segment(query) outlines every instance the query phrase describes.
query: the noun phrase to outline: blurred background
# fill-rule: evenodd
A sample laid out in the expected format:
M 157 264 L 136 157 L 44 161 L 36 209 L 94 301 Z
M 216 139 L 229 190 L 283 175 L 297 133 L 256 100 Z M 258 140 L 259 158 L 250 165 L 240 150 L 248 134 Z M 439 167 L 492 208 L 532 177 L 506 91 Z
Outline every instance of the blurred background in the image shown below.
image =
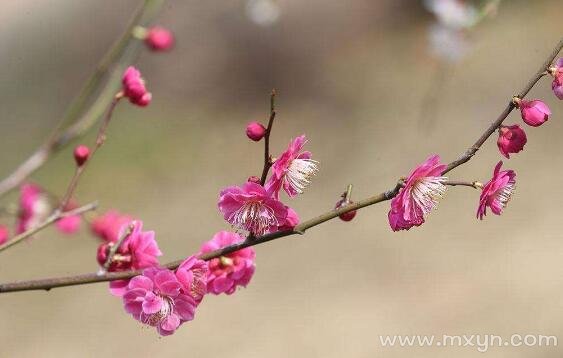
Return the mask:
M 100 212 L 113 208 L 143 219 L 145 228 L 156 231 L 164 262 L 187 257 L 218 230 L 229 229 L 216 208 L 219 190 L 228 185 L 239 184 L 262 169 L 263 144 L 249 141 L 243 131 L 248 120 L 267 120 L 270 89 L 278 89 L 277 116 L 272 138 L 273 154 L 283 151 L 290 139 L 305 132 L 321 170 L 305 194 L 288 202 L 304 220 L 332 208 L 347 184 L 353 183 L 355 200 L 392 188 L 397 179 L 434 152 L 449 162 L 459 156 L 499 114 L 511 96 L 522 88 L 563 34 L 558 0 L 506 0 L 481 19 L 451 26 L 428 2 L 405 0 L 281 0 L 189 1 L 169 0 L 156 22 L 176 32 L 176 49 L 163 55 L 144 51 L 137 64 L 146 78 L 154 101 L 145 109 L 123 104 L 117 109 L 107 140 L 80 183 L 76 197 L 82 202 L 101 200 Z M 388 203 L 363 209 L 350 224 L 335 220 L 314 228 L 301 237 L 289 237 L 257 247 L 257 271 L 250 285 L 231 296 L 207 297 L 193 320 L 170 337 L 160 338 L 153 329 L 143 327 L 123 311 L 121 301 L 108 293 L 106 284 L 0 295 L 0 357 L 152 356 L 231 357 L 480 357 L 475 348 L 384 348 L 378 335 L 545 334 L 563 339 L 563 243 L 560 228 L 563 187 L 554 184 L 563 174 L 559 136 L 563 129 L 563 106 L 551 92 L 550 79 L 544 79 L 529 96 L 544 99 L 552 107 L 553 119 L 540 128 L 526 127 L 529 143 L 504 166 L 517 171 L 518 191 L 503 215 L 475 220 L 478 192 L 470 188 L 452 188 L 424 226 L 393 234 L 387 222 Z M 44 141 L 103 54 L 121 32 L 140 1 L 3 0 L 0 15 L 0 176 L 4 177 Z M 0 278 L 2 282 L 97 271 L 96 250 L 98 243 L 84 224 L 79 235 L 64 236 L 51 228 L 0 255 Z M 54 193 L 63 193 L 73 172 L 71 149 L 67 147 L 31 178 Z M 449 174 L 452 179 L 487 181 L 500 158 L 494 138 L 488 141 L 472 161 Z M 562 357 L 563 347 L 489 348 L 488 357 Z M 522 123 L 515 111 L 505 123 Z M 93 143 L 95 130 L 80 142 Z M 12 193 L 3 202 L 16 202 L 18 193 Z

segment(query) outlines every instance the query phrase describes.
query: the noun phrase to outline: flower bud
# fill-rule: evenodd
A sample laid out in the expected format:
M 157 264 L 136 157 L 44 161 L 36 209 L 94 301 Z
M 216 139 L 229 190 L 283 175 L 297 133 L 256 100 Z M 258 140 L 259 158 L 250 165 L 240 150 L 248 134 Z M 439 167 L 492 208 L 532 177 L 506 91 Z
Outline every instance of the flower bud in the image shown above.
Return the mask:
M 506 158 L 510 158 L 509 153 L 517 153 L 523 150 L 524 146 L 527 142 L 527 138 L 525 133 L 523 129 L 521 129 L 519 125 L 513 125 L 509 126 L 502 126 L 499 130 L 499 137 L 497 143 L 499 150 Z
M 254 141 L 260 141 L 264 136 L 266 132 L 265 128 L 261 123 L 257 122 L 251 122 L 247 125 L 246 129 L 246 133 L 249 139 L 250 139 Z
M 357 213 L 357 210 L 353 210 L 348 212 L 347 212 L 340 215 L 339 216 L 340 219 L 347 222 L 353 220 Z M 335 206 L 335 209 L 339 209 L 343 207 L 347 206 L 354 203 L 350 200 L 344 197 L 337 202 Z
M 82 166 L 88 159 L 90 155 L 90 150 L 87 146 L 83 145 L 78 145 L 80 146 L 75 147 L 73 154 L 77 166 Z
M 132 66 L 129 66 L 124 73 L 122 79 L 122 91 L 124 96 L 128 98 L 130 102 L 137 105 L 142 107 L 147 106 L 150 102 L 152 98 L 151 93 L 147 91 L 144 79 L 143 79 L 139 70 Z
M 165 28 L 156 26 L 149 29 L 145 38 L 145 43 L 151 50 L 156 51 L 168 51 L 173 47 L 174 43 L 174 37 L 171 31 Z
M 535 127 L 539 126 L 546 122 L 551 114 L 549 107 L 541 100 L 535 100 L 527 101 L 529 100 L 515 98 L 514 102 L 519 109 L 520 107 L 522 118 L 526 124 Z

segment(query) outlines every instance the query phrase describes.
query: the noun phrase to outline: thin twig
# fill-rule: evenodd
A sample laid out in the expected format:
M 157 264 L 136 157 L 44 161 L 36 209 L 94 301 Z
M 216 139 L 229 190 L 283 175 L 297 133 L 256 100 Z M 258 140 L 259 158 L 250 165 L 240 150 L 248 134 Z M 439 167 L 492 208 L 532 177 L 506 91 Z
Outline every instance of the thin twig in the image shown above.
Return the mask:
M 481 189 L 483 188 L 483 184 L 477 181 L 469 182 L 461 181 L 457 181 L 449 180 L 444 183 L 444 184 L 450 186 L 465 186 L 472 187 L 476 189 Z
M 276 114 L 275 107 L 275 101 L 276 91 L 274 88 L 271 93 L 270 100 L 270 115 L 267 128 L 264 137 L 265 148 L 264 153 L 264 165 L 260 181 L 261 185 L 264 185 L 270 168 L 272 165 L 272 159 L 270 155 L 269 143 L 271 131 Z
M 445 174 L 458 166 L 467 162 L 471 159 L 485 142 L 499 127 L 512 111 L 515 107 L 511 96 L 508 104 L 501 114 L 498 117 L 487 129 L 472 146 L 468 148 L 464 154 L 457 159 L 448 164 L 448 166 L 442 174 Z M 524 89 L 519 92 L 517 96 L 519 98 L 524 98 L 539 80 L 546 75 L 546 70 L 547 70 L 563 47 L 563 38 L 561 38 L 559 42 L 533 77 L 529 80 Z
M 5 250 L 14 245 L 15 245 L 29 237 L 44 229 L 55 222 L 61 219 L 69 216 L 80 215 L 89 211 L 95 210 L 98 206 L 98 202 L 96 201 L 80 207 L 75 209 L 64 212 L 56 210 L 44 221 L 36 226 L 12 238 L 11 240 L 0 246 L 0 252 Z
M 306 230 L 332 219 L 342 214 L 378 203 L 389 200 L 396 196 L 404 183 L 400 180 L 394 188 L 378 195 L 365 199 L 339 209 L 332 210 L 317 217 L 301 223 L 291 230 L 280 231 L 257 237 L 248 238 L 243 242 L 225 247 L 199 256 L 204 260 L 220 257 L 247 247 L 256 245 L 284 237 L 299 234 L 304 234 Z M 49 290 L 53 288 L 127 279 L 139 275 L 141 270 L 106 273 L 102 275 L 94 273 L 61 277 L 16 282 L 0 284 L 0 293 L 33 290 Z M 465 154 L 457 160 L 449 164 L 445 173 L 468 161 L 508 115 L 513 108 L 509 105 L 503 112 L 483 134 L 470 150 L 475 150 L 470 154 Z M 563 37 L 542 66 L 541 71 L 536 74 L 519 94 L 520 98 L 524 97 L 543 75 L 544 71 L 553 61 L 563 47 Z M 182 261 L 173 261 L 163 266 L 173 270 L 178 267 Z
M 77 167 L 65 194 L 59 205 L 58 210 L 63 211 L 71 199 L 74 192 L 75 191 L 81 176 L 97 151 L 101 147 L 105 141 L 107 129 L 111 120 L 114 111 L 119 101 L 123 96 L 120 91 L 114 98 L 110 104 L 105 116 L 104 120 L 101 125 L 98 132 L 96 139 L 95 145 L 91 152 L 88 160 L 81 165 Z
M 149 23 L 155 18 L 163 4 L 165 0 L 145 0 L 143 4 L 133 18 L 121 37 L 103 58 L 77 97 L 71 104 L 64 117 L 57 126 L 55 131 L 48 140 L 6 177 L 0 181 L 0 197 L 15 189 L 29 176 L 47 162 L 51 155 L 65 147 L 68 143 L 84 134 L 103 114 L 119 87 L 122 74 L 126 66 L 130 64 L 138 54 L 141 47 L 140 41 L 134 40 L 131 34 L 131 29 L 135 26 L 140 25 L 144 26 Z M 105 86 L 99 93 L 96 100 L 84 114 L 85 108 L 89 98 L 95 93 L 98 86 L 109 68 L 116 60 L 118 65 L 112 73 Z M 71 122 L 70 126 L 62 132 L 61 127 L 67 122 Z
M 103 266 L 103 268 L 107 273 L 107 271 L 112 263 L 115 255 L 118 250 L 125 240 L 130 236 L 133 231 L 134 227 L 134 223 L 130 223 L 127 227 L 125 231 L 123 232 L 118 240 L 114 245 L 110 247 L 107 258 Z

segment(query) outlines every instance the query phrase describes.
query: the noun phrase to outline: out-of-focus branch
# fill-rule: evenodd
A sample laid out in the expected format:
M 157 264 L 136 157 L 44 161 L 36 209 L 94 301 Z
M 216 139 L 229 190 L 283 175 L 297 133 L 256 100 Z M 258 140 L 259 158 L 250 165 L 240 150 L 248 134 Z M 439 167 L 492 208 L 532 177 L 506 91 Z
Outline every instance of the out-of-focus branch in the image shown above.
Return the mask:
M 12 238 L 11 240 L 0 246 L 0 252 L 1 252 L 21 242 L 27 238 L 31 236 L 44 229 L 50 225 L 63 218 L 70 216 L 79 215 L 96 209 L 98 205 L 97 201 L 92 203 L 85 205 L 75 209 L 64 212 L 56 210 L 44 221 L 36 226 Z
M 297 234 L 304 234 L 306 230 L 335 218 L 342 214 L 392 199 L 396 196 L 403 185 L 403 181 L 401 179 L 394 188 L 372 197 L 354 203 L 338 209 L 329 211 L 317 217 L 301 223 L 290 230 L 279 231 L 258 237 L 250 237 L 240 243 L 235 244 L 201 255 L 201 259 L 208 260 L 222 256 L 245 248 L 281 238 Z M 98 275 L 94 273 L 70 276 L 0 284 L 0 293 L 31 290 L 49 290 L 53 288 L 127 279 L 139 275 L 141 270 L 133 271 L 112 272 Z M 495 131 L 514 108 L 511 101 L 508 106 L 494 122 L 485 131 L 469 150 L 457 160 L 449 164 L 444 172 L 445 173 L 468 161 L 477 151 L 481 146 Z M 517 96 L 522 99 L 544 75 L 546 70 L 556 57 L 563 47 L 563 38 L 562 38 L 540 69 L 532 78 L 525 87 Z M 176 269 L 182 261 L 174 261 L 163 266 L 171 269 Z M 459 186 L 462 182 L 452 182 Z
M 114 111 L 119 101 L 123 96 L 122 92 L 119 92 L 114 98 L 110 104 L 103 121 L 99 129 L 96 140 L 94 148 L 90 154 L 90 158 L 84 163 L 82 165 L 78 165 L 69 185 L 65 194 L 59 205 L 58 210 L 63 212 L 71 199 L 74 192 L 78 184 L 78 182 L 81 176 L 97 151 L 103 144 L 105 141 L 106 136 L 106 132 L 112 117 Z
M 24 180 L 43 165 L 52 154 L 65 147 L 68 143 L 84 134 L 103 114 L 108 105 L 119 88 L 121 76 L 124 70 L 135 58 L 139 52 L 141 44 L 131 36 L 131 32 L 134 27 L 139 25 L 144 26 L 152 22 L 162 7 L 164 0 L 145 0 L 135 13 L 125 31 L 102 59 L 80 92 L 70 105 L 66 113 L 57 126 L 54 132 L 49 139 L 11 173 L 0 182 L 0 197 L 19 186 Z M 117 66 L 110 76 L 105 86 L 99 93 L 95 102 L 86 110 L 88 101 L 96 91 L 109 68 L 117 61 Z M 62 129 L 67 123 L 71 123 L 67 129 Z

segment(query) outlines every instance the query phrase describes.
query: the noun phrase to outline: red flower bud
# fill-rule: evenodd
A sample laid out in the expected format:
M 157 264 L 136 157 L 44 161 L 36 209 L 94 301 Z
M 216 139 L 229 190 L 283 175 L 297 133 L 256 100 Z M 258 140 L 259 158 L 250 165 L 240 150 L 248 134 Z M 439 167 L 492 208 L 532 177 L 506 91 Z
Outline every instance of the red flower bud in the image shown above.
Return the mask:
M 153 27 L 148 30 L 147 35 L 145 39 L 145 43 L 154 51 L 165 51 L 169 50 L 173 47 L 174 43 L 174 37 L 171 31 L 165 28 L 161 27 Z
M 251 122 L 247 125 L 246 129 L 246 133 L 249 139 L 250 139 L 254 141 L 260 141 L 264 136 L 266 132 L 265 128 L 261 123 L 257 122 Z
M 75 147 L 73 155 L 77 166 L 82 166 L 88 159 L 90 155 L 90 150 L 87 146 L 83 145 L 78 145 L 80 146 Z
M 340 215 L 339 216 L 340 219 L 347 222 L 353 220 L 357 213 L 357 210 L 353 210 L 348 212 L 347 212 Z M 336 204 L 335 209 L 339 209 L 348 205 L 352 204 L 354 203 L 350 200 L 345 199 L 347 198 L 341 198 Z

